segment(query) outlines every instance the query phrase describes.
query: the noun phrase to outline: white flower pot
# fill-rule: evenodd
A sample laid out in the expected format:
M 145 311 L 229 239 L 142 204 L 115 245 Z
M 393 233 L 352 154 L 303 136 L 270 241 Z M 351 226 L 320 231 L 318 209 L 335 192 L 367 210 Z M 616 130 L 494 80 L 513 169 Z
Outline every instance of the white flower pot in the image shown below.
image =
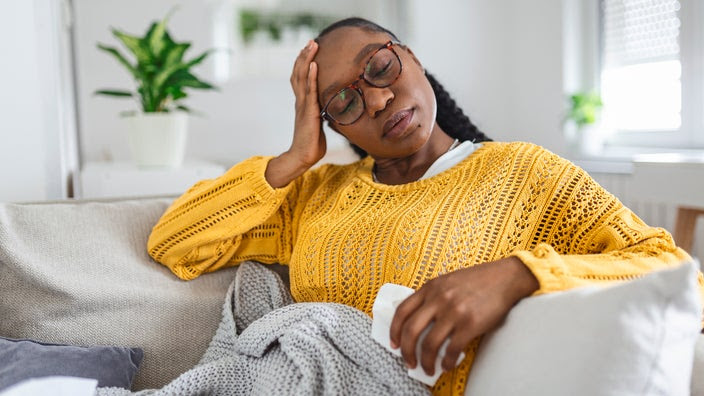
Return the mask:
M 603 128 L 600 124 L 583 125 L 580 129 L 573 123 L 568 123 L 564 128 L 565 137 L 569 151 L 574 155 L 578 157 L 591 157 L 599 155 L 602 152 L 609 134 Z
M 128 139 L 134 159 L 138 167 L 179 167 L 183 162 L 186 142 L 188 123 L 188 117 L 186 113 L 180 112 L 170 113 L 141 113 L 129 117 Z
M 596 156 L 600 154 L 604 147 L 607 136 L 599 124 L 583 125 L 578 131 L 579 139 L 579 149 L 582 154 L 587 157 Z

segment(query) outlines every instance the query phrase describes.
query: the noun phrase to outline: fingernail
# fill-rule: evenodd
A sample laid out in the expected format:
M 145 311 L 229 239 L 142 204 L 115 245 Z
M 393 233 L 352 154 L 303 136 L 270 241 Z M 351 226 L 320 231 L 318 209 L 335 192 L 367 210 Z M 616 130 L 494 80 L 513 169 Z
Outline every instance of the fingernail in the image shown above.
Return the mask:
M 309 40 L 306 46 L 306 49 L 310 49 L 312 46 L 313 41 L 311 40 Z
M 312 70 L 313 68 L 313 63 L 312 61 L 309 65 L 309 70 Z
M 393 349 L 397 349 L 398 347 L 398 345 L 392 340 L 391 339 L 390 344 L 391 348 Z

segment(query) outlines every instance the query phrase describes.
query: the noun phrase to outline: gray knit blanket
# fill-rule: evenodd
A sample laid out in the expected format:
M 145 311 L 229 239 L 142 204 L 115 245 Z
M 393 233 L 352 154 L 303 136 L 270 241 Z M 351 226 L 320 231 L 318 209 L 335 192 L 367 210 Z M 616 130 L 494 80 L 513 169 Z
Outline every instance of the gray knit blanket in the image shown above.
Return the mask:
M 428 388 L 408 376 L 401 361 L 370 338 L 371 319 L 361 311 L 345 305 L 332 303 L 293 303 L 290 293 L 276 274 L 262 265 L 254 262 L 241 263 L 225 299 L 221 323 L 206 352 L 198 364 L 161 389 L 145 390 L 135 393 L 119 388 L 98 388 L 97 396 L 128 395 L 406 395 L 430 394 Z

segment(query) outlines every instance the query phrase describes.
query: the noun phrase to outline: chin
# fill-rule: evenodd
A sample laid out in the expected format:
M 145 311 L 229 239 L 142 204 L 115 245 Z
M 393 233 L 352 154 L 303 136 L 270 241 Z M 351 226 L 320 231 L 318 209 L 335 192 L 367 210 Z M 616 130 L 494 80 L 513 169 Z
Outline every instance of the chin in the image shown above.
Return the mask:
M 417 129 L 415 133 L 413 134 L 415 139 L 414 140 L 418 146 L 417 149 L 418 150 L 429 142 L 433 131 L 434 121 L 433 123 L 429 123 L 430 127 L 424 127 L 424 125 L 428 125 L 428 123 L 422 124 L 424 123 L 418 123 L 416 127 Z

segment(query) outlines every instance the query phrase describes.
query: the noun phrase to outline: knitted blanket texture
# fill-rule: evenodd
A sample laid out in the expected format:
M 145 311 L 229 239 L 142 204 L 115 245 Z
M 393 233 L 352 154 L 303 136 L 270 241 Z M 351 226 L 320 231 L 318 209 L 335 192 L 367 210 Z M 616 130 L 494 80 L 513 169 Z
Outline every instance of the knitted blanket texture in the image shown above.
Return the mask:
M 361 311 L 345 305 L 334 303 L 293 303 L 290 293 L 275 273 L 256 262 L 246 262 L 241 264 L 225 298 L 221 323 L 204 355 L 198 364 L 161 389 L 144 390 L 135 393 L 119 388 L 98 388 L 97 396 L 138 395 L 348 395 L 421 395 L 430 394 L 429 389 L 408 376 L 400 358 L 395 357 L 370 338 L 371 319 Z

